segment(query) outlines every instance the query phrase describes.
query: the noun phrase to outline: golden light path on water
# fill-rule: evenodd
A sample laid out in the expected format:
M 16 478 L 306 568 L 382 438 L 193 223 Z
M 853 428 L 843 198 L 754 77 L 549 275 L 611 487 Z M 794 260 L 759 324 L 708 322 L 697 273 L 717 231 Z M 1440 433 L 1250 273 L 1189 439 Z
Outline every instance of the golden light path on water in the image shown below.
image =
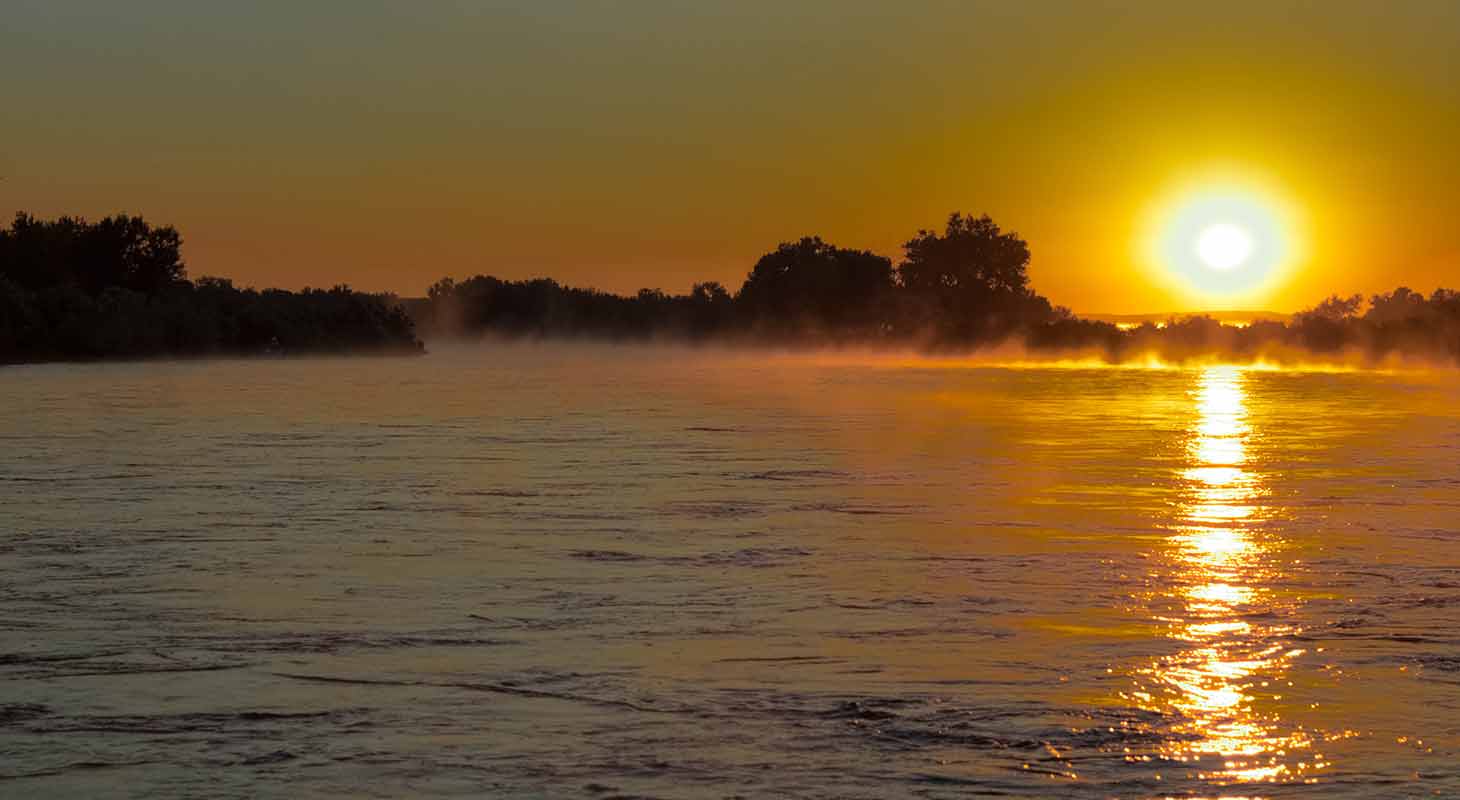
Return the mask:
M 1187 444 L 1187 465 L 1181 473 L 1184 495 L 1175 520 L 1172 553 L 1161 600 L 1171 612 L 1158 618 L 1183 647 L 1136 673 L 1137 688 L 1127 697 L 1135 704 L 1177 719 L 1158 755 L 1189 766 L 1193 777 L 1223 785 L 1275 781 L 1316 781 L 1314 774 L 1328 766 L 1315 750 L 1313 737 L 1272 710 L 1281 699 L 1290 663 L 1304 652 L 1283 642 L 1297 631 L 1280 623 L 1279 602 L 1271 588 L 1282 567 L 1273 549 L 1282 543 L 1260 527 L 1267 488 L 1262 474 L 1249 464 L 1248 443 L 1255 435 L 1248 422 L 1244 371 L 1239 367 L 1215 366 L 1201 372 L 1194 390 L 1196 413 Z

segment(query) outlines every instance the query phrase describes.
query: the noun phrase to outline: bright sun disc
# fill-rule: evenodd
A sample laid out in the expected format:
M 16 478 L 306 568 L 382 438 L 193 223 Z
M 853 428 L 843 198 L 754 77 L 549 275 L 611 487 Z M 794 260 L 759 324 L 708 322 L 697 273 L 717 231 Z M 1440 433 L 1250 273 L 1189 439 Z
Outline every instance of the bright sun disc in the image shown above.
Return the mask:
M 1191 304 L 1262 302 L 1286 278 L 1301 254 L 1295 207 L 1263 182 L 1214 176 L 1183 183 L 1154 203 L 1145 225 L 1146 258 L 1154 273 L 1180 290 Z
M 1239 226 L 1227 223 L 1221 223 L 1208 226 L 1202 231 L 1196 242 L 1197 255 L 1209 267 L 1219 270 L 1230 270 L 1240 265 L 1249 258 L 1253 249 L 1253 242 L 1251 236 Z

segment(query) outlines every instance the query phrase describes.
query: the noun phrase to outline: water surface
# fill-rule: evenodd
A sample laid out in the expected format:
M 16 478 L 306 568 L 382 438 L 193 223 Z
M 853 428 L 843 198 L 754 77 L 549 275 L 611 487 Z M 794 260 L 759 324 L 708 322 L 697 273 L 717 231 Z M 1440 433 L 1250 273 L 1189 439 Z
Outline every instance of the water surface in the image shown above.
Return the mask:
M 0 795 L 76 797 L 278 796 L 1341 797 L 1460 796 L 1460 383 L 1452 373 L 992 367 L 969 364 L 578 346 L 440 348 L 428 358 L 30 366 L 0 370 L 0 557 Z

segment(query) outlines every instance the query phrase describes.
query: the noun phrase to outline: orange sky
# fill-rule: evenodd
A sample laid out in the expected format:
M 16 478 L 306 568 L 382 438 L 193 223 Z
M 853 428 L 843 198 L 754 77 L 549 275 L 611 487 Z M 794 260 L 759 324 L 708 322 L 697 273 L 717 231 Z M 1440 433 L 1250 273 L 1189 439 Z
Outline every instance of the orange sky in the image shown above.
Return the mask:
M 94 215 L 126 210 L 182 229 L 191 273 L 292 288 L 347 282 L 359 288 L 417 294 L 441 275 L 543 276 L 623 292 L 650 285 L 676 292 L 709 278 L 737 287 L 756 258 L 782 240 L 810 234 L 892 255 L 917 228 L 939 225 L 949 211 L 987 212 L 1031 241 L 1035 288 L 1076 311 L 1122 313 L 1244 306 L 1293 311 L 1331 293 L 1460 285 L 1460 2 L 929 2 L 541 3 L 253 2 L 226 9 L 180 0 L 9 0 L 0 34 L 0 211 Z M 1142 260 L 1143 221 L 1181 185 L 1240 174 L 1291 209 L 1302 251 L 1269 286 L 1221 297 L 1192 291 Z

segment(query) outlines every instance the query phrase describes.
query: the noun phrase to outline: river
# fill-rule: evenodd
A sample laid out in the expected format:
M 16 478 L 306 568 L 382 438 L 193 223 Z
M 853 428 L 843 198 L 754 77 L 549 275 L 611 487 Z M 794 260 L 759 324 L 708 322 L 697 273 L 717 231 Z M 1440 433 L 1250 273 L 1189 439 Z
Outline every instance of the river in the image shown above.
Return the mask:
M 22 797 L 504 796 L 509 797 L 1460 797 L 1460 378 L 1453 372 L 1104 367 L 560 344 L 438 347 L 427 356 L 0 367 L 0 795 Z

